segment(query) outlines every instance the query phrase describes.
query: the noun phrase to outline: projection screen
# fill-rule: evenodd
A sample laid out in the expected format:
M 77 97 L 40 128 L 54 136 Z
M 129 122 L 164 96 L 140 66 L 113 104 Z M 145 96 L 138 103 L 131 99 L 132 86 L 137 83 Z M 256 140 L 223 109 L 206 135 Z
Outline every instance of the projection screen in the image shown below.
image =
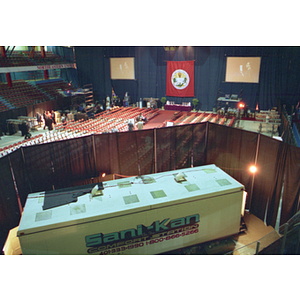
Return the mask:
M 110 65 L 111 79 L 126 79 L 133 80 L 135 79 L 134 64 L 134 57 L 121 57 L 115 58 L 117 57 L 113 58 L 110 58 Z
M 259 81 L 259 75 L 260 69 L 261 57 L 227 57 L 226 71 L 225 82 L 239 82 L 254 83 L 258 83 Z

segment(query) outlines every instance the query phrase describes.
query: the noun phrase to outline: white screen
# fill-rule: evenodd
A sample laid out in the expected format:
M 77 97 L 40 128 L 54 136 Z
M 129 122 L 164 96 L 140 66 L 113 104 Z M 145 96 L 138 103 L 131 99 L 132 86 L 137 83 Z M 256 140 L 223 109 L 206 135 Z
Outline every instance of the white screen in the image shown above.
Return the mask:
M 134 65 L 134 57 L 123 57 L 121 58 L 110 58 L 110 63 L 111 79 L 129 79 L 134 80 L 135 78 Z
M 259 81 L 259 75 L 260 69 L 261 57 L 227 57 L 226 74 L 225 81 L 228 82 L 239 82 L 258 83 Z

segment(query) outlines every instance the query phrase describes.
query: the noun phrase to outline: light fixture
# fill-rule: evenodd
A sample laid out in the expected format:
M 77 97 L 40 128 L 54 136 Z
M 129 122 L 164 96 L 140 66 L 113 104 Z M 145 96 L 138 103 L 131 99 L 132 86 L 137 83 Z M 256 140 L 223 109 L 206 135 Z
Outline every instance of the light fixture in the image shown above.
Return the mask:
M 249 171 L 254 174 L 255 173 L 257 172 L 257 167 L 255 165 L 251 165 L 253 166 L 250 166 Z
M 243 102 L 239 102 L 238 107 L 241 109 L 245 107 L 245 104 Z

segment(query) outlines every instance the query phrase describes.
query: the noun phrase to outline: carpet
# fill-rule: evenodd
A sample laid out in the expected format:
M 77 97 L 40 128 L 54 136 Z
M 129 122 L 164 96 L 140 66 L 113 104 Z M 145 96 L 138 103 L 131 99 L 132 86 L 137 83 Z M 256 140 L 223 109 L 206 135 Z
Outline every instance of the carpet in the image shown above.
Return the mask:
M 164 121 L 169 120 L 176 112 L 177 111 L 160 110 L 158 115 L 156 116 L 144 125 L 143 129 L 151 129 L 156 128 L 161 125 Z

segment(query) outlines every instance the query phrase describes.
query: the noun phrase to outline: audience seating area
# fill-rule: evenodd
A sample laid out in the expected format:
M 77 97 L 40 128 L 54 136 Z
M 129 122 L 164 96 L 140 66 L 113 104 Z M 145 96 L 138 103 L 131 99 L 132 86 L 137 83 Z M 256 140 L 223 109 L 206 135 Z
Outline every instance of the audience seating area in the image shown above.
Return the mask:
M 149 121 L 160 113 L 160 109 L 141 108 L 125 107 L 121 107 L 111 110 L 109 110 L 96 114 L 94 118 L 86 120 L 81 119 L 76 121 L 72 120 L 68 120 L 65 124 L 60 123 L 55 125 L 54 130 L 46 132 L 42 134 L 38 134 L 20 142 L 5 147 L 0 149 L 0 157 L 12 152 L 20 147 L 62 140 L 95 134 L 102 134 L 109 133 L 116 129 L 119 132 L 128 131 L 128 123 L 130 119 L 135 119 L 142 113 L 145 118 Z M 173 123 L 173 125 L 180 125 L 205 122 L 207 121 L 219 124 L 224 124 L 225 120 L 224 116 L 213 113 L 183 112 L 178 112 L 168 121 Z M 227 120 L 227 126 L 232 126 L 235 119 L 233 118 Z M 164 122 L 160 127 L 165 127 L 167 122 Z
M 6 111 L 10 109 L 6 104 L 3 99 L 2 100 L 0 96 L 0 112 Z
M 3 67 L 14 67 L 27 66 L 46 65 L 57 64 L 70 63 L 58 55 L 55 54 L 51 52 L 46 51 L 46 55 L 43 59 L 41 52 L 40 51 L 36 51 L 33 56 L 34 57 L 29 58 L 29 51 L 16 51 L 11 54 L 12 55 L 9 54 L 5 57 L 0 56 L 0 68 Z
M 70 89 L 72 89 L 72 86 L 68 85 L 70 84 L 62 80 L 58 80 L 60 81 L 52 81 L 37 83 L 36 86 L 46 92 L 49 96 L 49 97 L 54 99 L 58 97 L 61 97 L 61 95 L 58 90 L 60 90 L 64 91 Z
M 17 52 L 13 52 L 11 56 L 8 56 L 4 57 L 0 56 L 0 68 L 3 67 L 11 67 L 30 66 L 35 66 L 36 64 L 27 57 L 22 54 L 23 53 Z
M 177 112 L 179 113 L 175 113 L 171 119 L 165 121 L 160 127 L 164 127 L 167 126 L 168 121 L 169 122 L 173 123 L 173 126 L 177 125 L 181 125 L 197 123 L 203 123 L 208 121 L 214 123 L 222 125 L 233 126 L 235 119 L 235 117 L 229 117 L 228 119 L 223 115 L 218 114 L 214 113 L 202 112 Z
M 5 83 L 0 83 L 0 112 L 11 109 L 22 107 L 33 104 L 47 101 L 55 99 L 58 97 L 61 97 L 61 95 L 58 91 L 59 89 L 64 90 L 71 89 L 74 87 L 70 87 L 68 83 L 62 80 L 49 81 L 40 83 L 36 85 L 28 83 L 27 81 L 21 80 L 12 81 L 14 86 L 10 87 Z
M 35 51 L 33 57 L 30 58 L 30 60 L 34 62 L 35 65 L 41 65 L 56 64 L 60 64 L 69 63 L 64 58 L 49 51 L 45 52 L 45 56 L 43 59 L 41 52 L 39 51 Z M 25 57 L 29 57 L 29 51 L 22 51 L 23 55 L 25 55 Z
M 0 83 L 0 97 L 4 98 L 8 102 L 15 108 L 23 107 L 32 104 L 40 102 L 48 101 L 51 99 L 47 95 L 38 89 L 34 86 L 22 80 L 18 80 L 13 82 L 13 86 L 11 87 L 4 83 Z M 0 103 L 4 104 L 3 103 L 0 98 Z
M 59 124 L 56 126 L 56 130 L 62 132 L 70 132 L 74 133 L 78 136 L 93 134 L 110 133 L 114 127 L 118 132 L 127 131 L 128 129 L 128 123 L 129 119 L 136 119 L 141 112 L 148 120 L 149 120 L 158 114 L 159 110 L 157 109 L 153 110 L 144 108 L 121 107 L 113 110 L 109 110 L 96 114 L 94 119 L 89 119 L 85 121 L 81 119 L 77 121 L 67 121 L 67 125 Z

